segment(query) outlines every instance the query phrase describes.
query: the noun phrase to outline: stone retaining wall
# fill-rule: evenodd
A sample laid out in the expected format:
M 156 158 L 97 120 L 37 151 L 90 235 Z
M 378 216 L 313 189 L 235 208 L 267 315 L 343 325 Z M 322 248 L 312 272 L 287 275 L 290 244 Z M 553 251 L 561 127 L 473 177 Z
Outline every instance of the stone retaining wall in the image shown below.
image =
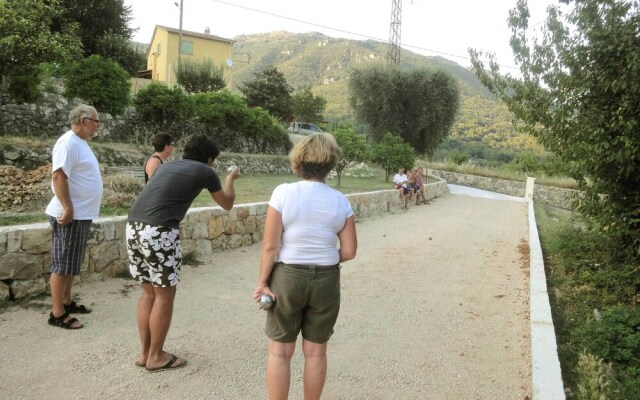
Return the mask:
M 500 193 L 518 197 L 525 197 L 526 182 L 523 182 L 463 174 L 439 170 L 429 170 L 430 174 L 438 176 L 451 183 L 469 186 Z M 535 184 L 534 189 L 534 201 L 566 209 L 572 209 L 572 201 L 580 192 L 577 190 L 560 188 Z
M 50 260 L 50 228 L 48 222 L 18 226 L 0 227 L 0 304 L 13 300 L 17 300 L 47 294 L 48 284 Z M 206 256 L 212 253 L 254 244 L 262 239 L 267 207 L 267 202 L 236 205 L 230 212 L 217 207 L 191 208 L 181 224 L 181 236 L 184 255 L 192 254 Z M 92 225 L 87 250 L 79 281 L 100 280 L 120 276 L 128 276 L 125 237 L 126 217 L 97 218 Z M 396 190 L 379 191 L 347 195 L 356 215 L 356 221 L 383 215 L 400 210 L 401 203 Z M 446 181 L 440 180 L 426 185 L 429 198 L 438 197 L 447 191 Z

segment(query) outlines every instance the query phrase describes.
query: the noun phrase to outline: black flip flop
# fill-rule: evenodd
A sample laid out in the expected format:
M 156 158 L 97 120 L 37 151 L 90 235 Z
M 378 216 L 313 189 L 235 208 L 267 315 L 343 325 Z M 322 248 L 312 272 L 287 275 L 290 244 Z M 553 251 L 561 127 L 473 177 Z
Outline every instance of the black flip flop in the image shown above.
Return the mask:
M 187 360 L 182 364 L 175 366 L 174 365 L 178 358 L 178 357 L 173 354 L 171 354 L 171 359 L 164 365 L 160 367 L 156 368 L 151 368 L 145 367 L 145 369 L 149 372 L 157 372 L 165 370 L 177 369 L 183 367 L 187 364 Z

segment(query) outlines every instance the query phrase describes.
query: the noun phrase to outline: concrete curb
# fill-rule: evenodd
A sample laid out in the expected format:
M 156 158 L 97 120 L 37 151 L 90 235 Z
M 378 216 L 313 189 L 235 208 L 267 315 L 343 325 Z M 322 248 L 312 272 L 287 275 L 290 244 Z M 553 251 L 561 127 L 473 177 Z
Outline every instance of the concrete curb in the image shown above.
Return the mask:
M 543 257 L 535 217 L 533 201 L 529 201 L 528 209 L 529 223 L 530 271 L 530 308 L 531 342 L 532 384 L 532 400 L 562 400 L 566 398 L 564 390 L 553 322 L 547 289 Z

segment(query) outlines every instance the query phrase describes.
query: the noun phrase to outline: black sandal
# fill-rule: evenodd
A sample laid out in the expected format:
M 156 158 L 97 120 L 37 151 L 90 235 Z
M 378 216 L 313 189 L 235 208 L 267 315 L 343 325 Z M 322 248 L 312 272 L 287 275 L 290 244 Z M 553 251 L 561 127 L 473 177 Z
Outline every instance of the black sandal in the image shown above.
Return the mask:
M 59 327 L 65 329 L 80 329 L 84 326 L 80 325 L 78 328 L 72 325 L 79 320 L 75 318 L 72 318 L 66 321 L 64 320 L 70 315 L 65 312 L 64 314 L 58 317 L 54 317 L 53 313 L 50 313 L 50 316 L 48 322 L 50 325 Z
M 84 305 L 79 305 L 74 301 L 73 301 L 69 304 L 64 304 L 64 308 L 66 313 L 72 314 L 73 313 L 86 314 L 91 313 L 92 310 L 88 308 Z

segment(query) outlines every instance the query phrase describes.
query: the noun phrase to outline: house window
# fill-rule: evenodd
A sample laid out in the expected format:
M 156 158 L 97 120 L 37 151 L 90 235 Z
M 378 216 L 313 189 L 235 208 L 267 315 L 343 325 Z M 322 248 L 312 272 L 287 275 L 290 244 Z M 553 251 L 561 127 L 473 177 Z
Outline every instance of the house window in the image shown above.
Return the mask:
M 181 54 L 185 54 L 192 55 L 193 53 L 193 42 L 189 41 L 184 41 L 184 39 L 181 43 L 180 52 Z
M 156 55 L 158 55 L 158 57 L 161 53 L 161 43 L 158 43 L 157 48 Z

